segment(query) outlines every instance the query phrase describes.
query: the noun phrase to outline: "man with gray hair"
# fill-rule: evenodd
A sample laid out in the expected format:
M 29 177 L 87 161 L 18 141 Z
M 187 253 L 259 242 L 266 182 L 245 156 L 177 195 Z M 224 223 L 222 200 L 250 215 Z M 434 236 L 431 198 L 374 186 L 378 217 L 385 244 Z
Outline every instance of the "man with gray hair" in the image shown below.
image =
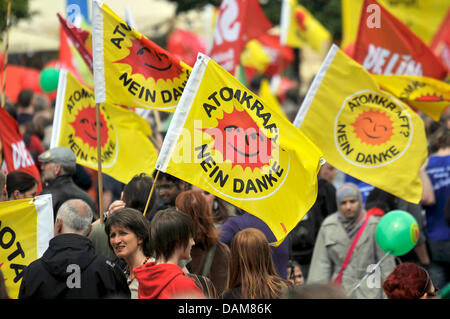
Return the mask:
M 89 204 L 95 215 L 97 209 L 95 203 L 90 195 L 75 184 L 72 177 L 76 172 L 76 157 L 73 151 L 66 147 L 54 147 L 39 155 L 38 160 L 42 163 L 41 168 L 41 178 L 43 186 L 43 190 L 41 194 L 51 194 L 52 196 L 53 210 L 55 215 L 63 203 L 70 199 L 81 199 Z
M 73 199 L 63 203 L 57 213 L 54 231 L 56 236 L 50 240 L 49 245 L 43 256 L 30 264 L 24 271 L 19 293 L 19 299 L 28 299 L 32 298 L 43 299 L 92 299 L 115 298 L 130 298 L 130 293 L 124 273 L 119 268 L 115 263 L 103 256 L 96 254 L 91 242 L 87 237 L 91 229 L 91 223 L 93 212 L 87 203 L 79 199 Z

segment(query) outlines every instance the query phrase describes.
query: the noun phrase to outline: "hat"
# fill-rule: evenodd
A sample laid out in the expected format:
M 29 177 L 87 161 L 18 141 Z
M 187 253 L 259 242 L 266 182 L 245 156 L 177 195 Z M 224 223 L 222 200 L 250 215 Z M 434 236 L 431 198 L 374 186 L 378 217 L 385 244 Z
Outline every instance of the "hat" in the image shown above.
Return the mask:
M 345 183 L 337 190 L 336 195 L 337 205 L 339 206 L 341 202 L 344 198 L 349 196 L 353 197 L 362 204 L 362 195 L 357 185 L 356 185 L 352 183 Z
M 76 164 L 76 157 L 73 151 L 66 147 L 56 147 L 50 149 L 39 155 L 38 160 L 45 163 L 48 162 L 52 162 L 63 165 L 64 166 L 75 166 Z

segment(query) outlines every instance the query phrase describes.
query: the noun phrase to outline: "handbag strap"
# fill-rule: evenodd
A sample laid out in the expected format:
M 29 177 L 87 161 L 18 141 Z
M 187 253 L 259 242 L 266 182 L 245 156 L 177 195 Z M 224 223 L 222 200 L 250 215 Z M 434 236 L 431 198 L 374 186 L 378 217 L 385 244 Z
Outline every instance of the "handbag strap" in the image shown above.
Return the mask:
M 211 246 L 207 254 L 204 266 L 202 271 L 202 275 L 208 277 L 210 272 L 211 267 L 214 257 L 216 249 L 216 245 L 212 245 L 214 246 Z
M 344 271 L 347 267 L 349 263 L 354 250 L 364 230 L 371 215 L 366 213 L 365 219 L 364 222 L 360 228 L 355 236 L 349 249 L 339 272 L 337 276 L 333 282 L 339 286 L 341 285 L 343 273 Z

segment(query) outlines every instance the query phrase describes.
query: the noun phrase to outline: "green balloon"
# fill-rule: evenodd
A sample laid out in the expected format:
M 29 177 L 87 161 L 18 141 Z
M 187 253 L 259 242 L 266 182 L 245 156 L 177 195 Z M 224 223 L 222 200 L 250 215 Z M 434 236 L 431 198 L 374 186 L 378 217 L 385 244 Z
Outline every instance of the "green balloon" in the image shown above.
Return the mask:
M 58 86 L 59 72 L 56 68 L 46 68 L 42 70 L 40 74 L 39 81 L 41 88 L 45 93 L 49 93 L 54 92 L 57 88 Z
M 389 212 L 382 217 L 379 222 L 376 229 L 376 240 L 381 249 L 386 253 L 390 251 L 390 254 L 394 256 L 401 256 L 409 252 L 417 243 L 419 232 L 418 224 L 415 218 L 407 212 L 400 210 L 394 210 Z

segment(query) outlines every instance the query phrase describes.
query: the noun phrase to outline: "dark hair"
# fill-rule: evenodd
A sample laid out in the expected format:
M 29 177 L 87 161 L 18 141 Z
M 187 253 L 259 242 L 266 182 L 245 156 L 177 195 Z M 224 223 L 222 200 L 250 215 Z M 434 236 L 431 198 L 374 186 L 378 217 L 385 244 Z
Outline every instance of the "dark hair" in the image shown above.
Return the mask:
M 158 179 L 160 179 L 164 178 L 168 181 L 172 182 L 178 185 L 179 182 L 182 181 L 182 180 L 170 174 L 160 171 L 159 174 Z M 153 178 L 156 178 L 156 175 L 157 171 L 155 170 L 152 175 Z
M 436 152 L 441 148 L 450 147 L 450 129 L 442 125 L 430 136 L 429 141 L 429 152 L 432 153 Z
M 381 209 L 386 213 L 387 213 L 398 208 L 398 201 L 397 197 L 378 188 L 374 188 L 369 194 L 366 200 L 365 210 L 368 210 L 374 207 L 377 207 Z
M 145 209 L 150 191 L 153 185 L 153 179 L 145 173 L 140 174 L 136 175 L 131 179 L 129 183 L 124 186 L 123 193 L 123 199 L 126 207 L 133 208 L 139 211 L 146 216 Z M 154 192 L 151 199 L 148 207 L 147 212 L 151 211 L 155 201 L 155 192 Z
M 116 212 L 108 217 L 105 222 L 105 231 L 109 239 L 112 225 L 116 227 L 118 226 L 128 229 L 134 233 L 137 237 L 143 241 L 143 245 L 142 246 L 144 255 L 150 258 L 152 254 L 152 250 L 150 242 L 150 224 L 148 220 L 143 216 L 141 212 L 135 209 L 129 208 L 125 208 Z M 108 241 L 110 246 L 109 240 Z
M 17 101 L 18 106 L 21 107 L 26 108 L 30 106 L 34 93 L 32 90 L 28 89 L 24 89 L 22 90 L 21 90 L 18 96 Z
M 171 207 L 166 209 L 158 211 L 155 215 L 151 223 L 151 229 L 150 233 L 151 237 L 152 247 L 155 253 L 155 258 L 163 257 L 167 260 L 172 256 L 174 252 L 180 245 L 185 248 L 188 246 L 190 238 L 194 237 L 193 230 L 192 221 L 187 214 L 180 212 L 175 208 Z
M 208 248 L 217 243 L 219 239 L 215 226 L 211 207 L 201 191 L 190 190 L 180 193 L 177 197 L 175 203 L 176 208 L 190 216 L 192 218 L 194 231 L 194 240 L 196 244 L 200 244 L 206 248 Z
M 383 283 L 383 290 L 389 299 L 420 299 L 429 289 L 431 285 L 429 284 L 430 279 L 428 273 L 425 269 L 414 263 L 410 262 L 406 262 L 397 266 L 388 276 Z
M 6 182 L 8 197 L 9 198 L 15 190 L 17 190 L 21 193 L 23 193 L 29 190 L 35 186 L 38 182 L 35 178 L 35 177 L 25 172 L 21 171 L 12 171 L 14 172 L 10 172 L 7 176 Z

